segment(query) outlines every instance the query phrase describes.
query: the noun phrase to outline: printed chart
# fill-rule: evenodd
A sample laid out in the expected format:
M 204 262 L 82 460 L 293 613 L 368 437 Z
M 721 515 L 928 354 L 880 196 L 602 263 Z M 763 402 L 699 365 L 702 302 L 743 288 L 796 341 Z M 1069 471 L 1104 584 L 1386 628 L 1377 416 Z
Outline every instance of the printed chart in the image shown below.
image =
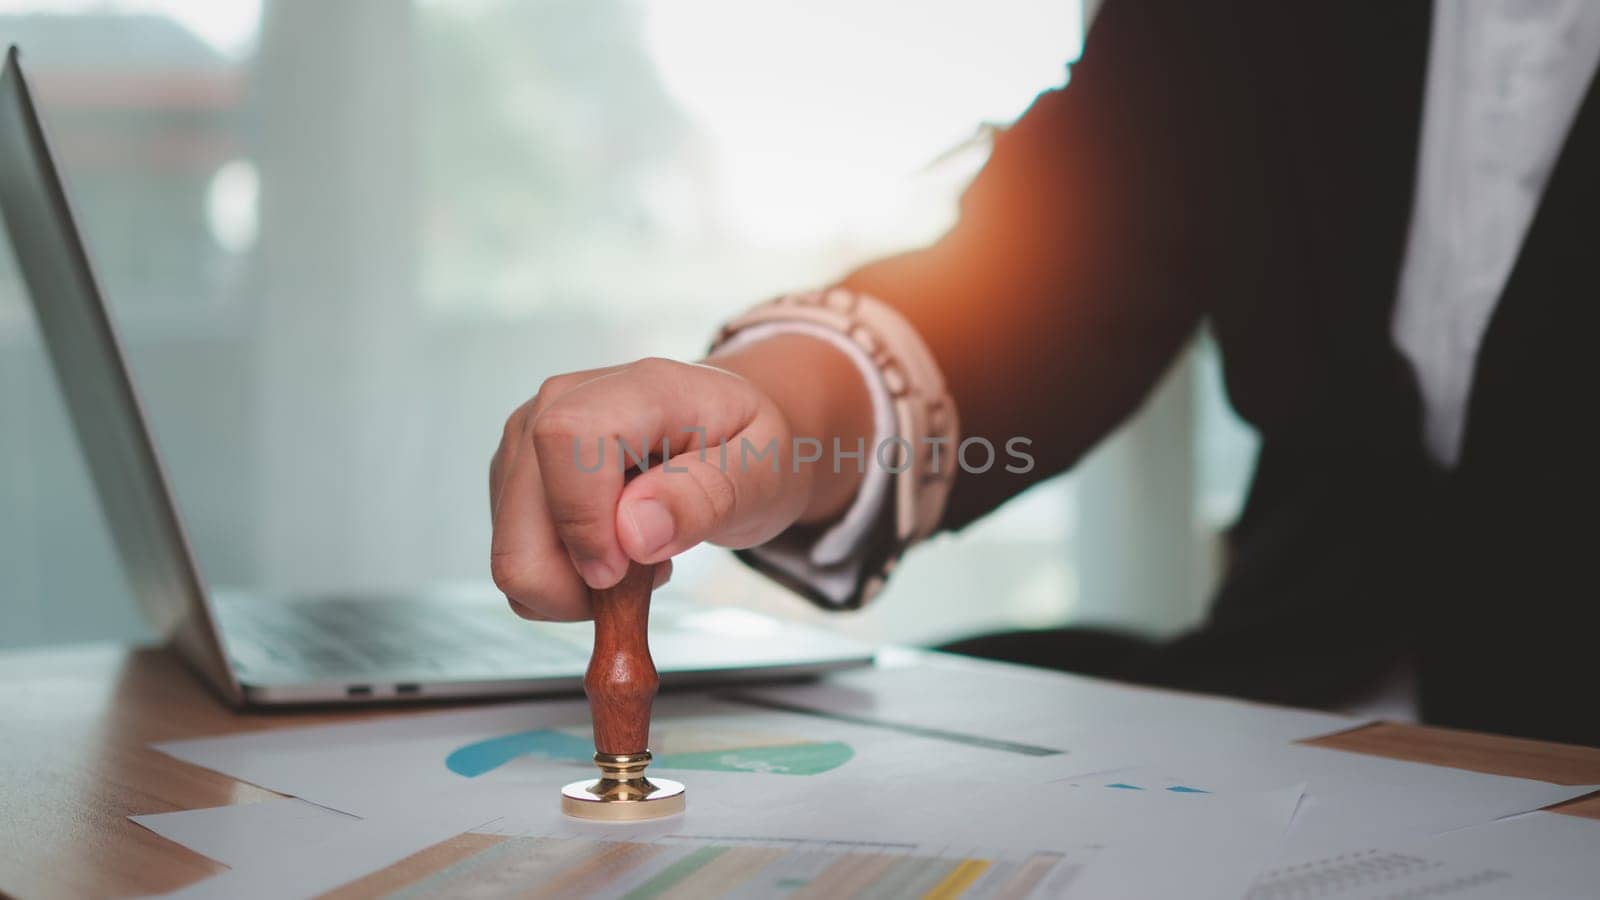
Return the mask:
M 696 725 L 692 727 L 674 726 L 670 718 L 651 731 L 651 748 L 654 755 L 651 772 L 671 769 L 789 775 L 816 775 L 836 768 L 849 761 L 855 753 L 848 744 L 838 741 L 800 740 L 791 735 L 777 735 Z M 587 763 L 593 755 L 593 738 L 587 727 L 537 729 L 512 733 L 467 744 L 449 753 L 444 763 L 453 773 L 471 778 L 488 773 L 521 757 L 567 760 Z
M 1347 900 L 1375 900 L 1382 898 L 1433 898 L 1437 897 L 1492 898 L 1520 895 L 1503 884 L 1511 875 L 1495 868 L 1444 862 L 1411 853 L 1383 850 L 1371 850 L 1345 854 L 1269 870 L 1263 873 L 1247 896 L 1247 900 L 1314 900 L 1320 898 Z
M 789 898 L 979 898 L 1009 900 L 1035 894 L 1057 895 L 1070 884 L 1082 865 L 1058 853 L 1036 853 L 1016 859 L 952 853 L 932 853 L 914 845 L 862 844 L 804 841 L 753 841 L 734 838 L 676 836 L 652 842 L 596 841 L 587 838 L 503 837 L 481 851 L 401 891 L 397 897 L 498 897 L 513 892 L 527 898 L 586 896 L 640 900 L 685 897 Z

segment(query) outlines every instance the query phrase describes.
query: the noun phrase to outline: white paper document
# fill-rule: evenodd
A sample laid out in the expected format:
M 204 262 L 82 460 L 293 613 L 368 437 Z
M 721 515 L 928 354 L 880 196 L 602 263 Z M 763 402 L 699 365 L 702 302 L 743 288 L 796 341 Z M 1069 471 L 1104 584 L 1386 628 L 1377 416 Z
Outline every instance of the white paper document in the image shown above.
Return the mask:
M 229 806 L 133 816 L 129 820 L 219 863 L 235 868 L 280 859 L 287 853 L 314 847 L 333 838 L 361 819 L 295 798 L 279 798 Z
M 624 825 L 574 821 L 559 814 L 559 786 L 595 775 L 588 705 L 581 700 L 484 706 L 349 724 L 280 730 L 157 745 L 171 756 L 292 796 L 253 805 L 135 817 L 138 823 L 230 866 L 232 871 L 189 888 L 188 897 L 315 896 L 464 832 L 476 832 L 470 855 L 406 890 L 418 896 L 487 893 L 509 886 L 542 886 L 557 895 L 785 897 L 898 895 L 1116 898 L 1273 897 L 1361 896 L 1348 873 L 1372 869 L 1397 884 L 1481 862 L 1451 848 L 1487 840 L 1474 828 L 1590 791 L 1290 744 L 1356 723 L 1344 717 L 1161 692 L 935 656 L 915 667 L 854 673 L 814 684 L 659 698 L 652 718 L 652 772 L 686 783 L 688 812 L 662 821 Z M 1492 825 L 1568 833 L 1557 825 L 1522 825 L 1523 817 Z M 1566 882 L 1528 881 L 1547 896 L 1560 896 Z M 1495 868 L 1521 876 L 1527 860 L 1517 856 Z
M 686 814 L 657 822 L 622 825 L 576 821 L 560 815 L 551 786 L 494 778 L 430 794 L 361 821 L 295 800 L 141 817 L 141 824 L 178 839 L 194 840 L 203 830 L 226 831 L 228 839 L 199 836 L 196 848 L 235 868 L 178 894 L 189 898 L 313 896 L 385 867 L 469 828 L 503 839 L 491 849 L 428 879 L 432 895 L 461 895 L 515 878 L 528 888 L 583 876 L 589 896 L 621 896 L 638 887 L 677 878 L 689 896 L 789 896 L 798 879 L 830 886 L 825 897 L 888 890 L 902 880 L 961 892 L 978 882 L 1069 898 L 1240 897 L 1271 857 L 1300 798 L 1299 789 L 1220 796 L 1161 794 L 1139 795 L 1066 783 L 1026 786 L 943 784 L 915 797 L 838 779 L 813 790 L 796 788 L 793 779 L 750 773 L 700 773 Z M 283 823 L 311 824 L 306 835 L 284 835 Z
M 396 791 L 391 803 L 375 806 L 373 816 L 345 823 L 314 841 L 298 837 L 279 840 L 270 851 L 264 848 L 251 849 L 235 868 L 169 895 L 190 900 L 272 900 L 315 897 L 368 874 L 382 870 L 419 851 L 449 839 L 493 819 L 501 805 L 488 795 L 443 796 L 446 792 L 420 792 L 408 796 Z
M 1058 856 L 1072 861 L 1075 871 L 1051 896 L 1095 898 L 1145 898 L 1166 896 L 1234 898 L 1242 895 L 1274 854 L 1301 795 L 1298 786 L 1276 791 L 1215 796 L 1163 794 L 1140 795 L 1066 783 L 1039 785 L 928 784 L 920 793 L 840 781 L 770 797 L 762 792 L 769 778 L 753 784 L 746 775 L 701 776 L 696 786 L 708 799 L 691 806 L 680 822 L 658 824 L 658 839 L 696 842 L 703 846 L 746 846 L 748 841 L 840 849 L 893 848 L 914 856 L 935 847 L 946 859 L 1033 861 Z M 539 812 L 492 824 L 485 829 L 513 837 L 567 835 L 579 829 L 534 795 L 528 804 Z M 611 829 L 613 840 L 635 832 Z
M 410 791 L 444 788 L 487 776 L 558 784 L 594 774 L 588 706 L 582 701 L 514 704 L 411 716 L 374 722 L 304 728 L 159 744 L 155 747 L 175 757 L 260 786 L 359 816 L 403 785 Z M 659 699 L 652 722 L 651 745 L 656 757 L 650 771 L 686 780 L 700 772 L 760 772 L 797 778 L 807 785 L 840 778 L 885 782 L 920 779 L 1037 783 L 1147 761 L 1125 750 L 1087 746 L 1045 747 L 1014 742 L 995 732 L 930 732 L 789 712 L 692 696 Z
M 1264 872 L 1248 896 L 1250 900 L 1391 900 L 1395 898 L 1441 898 L 1445 900 L 1589 900 L 1600 895 L 1600 821 L 1553 813 L 1536 812 L 1446 833 L 1421 841 L 1307 859 Z
M 1084 742 L 1099 745 L 1111 741 L 1128 748 L 1225 748 L 1240 744 L 1287 743 L 1358 727 L 1366 720 L 1337 714 L 1272 706 L 1233 699 L 1152 689 L 1033 668 L 978 661 L 937 653 L 911 653 L 912 665 L 839 673 L 816 683 L 747 690 L 743 694 L 798 708 L 957 731 L 979 731 L 1044 746 L 1069 746 Z
M 1310 746 L 1262 744 L 1248 749 L 1237 748 L 1226 754 L 1200 753 L 1174 754 L 1171 765 L 1119 772 L 1114 781 L 1131 789 L 1231 791 L 1259 791 L 1294 780 L 1306 783 L 1306 795 L 1285 840 L 1282 859 L 1287 862 L 1385 847 L 1541 808 L 1594 792 L 1595 786 L 1564 786 L 1526 779 L 1504 777 Z
M 1188 895 L 1232 896 L 1272 860 L 1300 797 L 1299 788 L 1223 795 L 1132 795 L 1125 791 L 1064 781 L 1062 776 L 1109 770 L 1137 758 L 1124 751 L 1035 745 L 987 728 L 963 730 L 675 696 L 658 702 L 651 741 L 658 758 L 652 768 L 689 784 L 689 813 L 662 822 L 622 828 L 573 821 L 558 814 L 557 786 L 593 775 L 587 705 L 581 702 L 519 704 L 419 715 L 368 723 L 286 730 L 160 745 L 166 753 L 299 798 L 240 808 L 140 817 L 139 821 L 235 868 L 190 890 L 189 896 L 311 895 L 366 874 L 464 830 L 496 833 L 543 859 L 559 841 L 611 844 L 663 841 L 722 855 L 750 840 L 833 847 L 893 845 L 903 858 L 895 864 L 918 878 L 957 864 L 1041 879 L 1064 894 L 1070 882 L 1089 885 L 1094 896 L 1150 896 L 1170 873 L 1181 870 Z M 532 864 L 506 850 L 497 855 L 516 865 Z M 1154 868 L 1137 861 L 1158 857 L 1173 863 Z

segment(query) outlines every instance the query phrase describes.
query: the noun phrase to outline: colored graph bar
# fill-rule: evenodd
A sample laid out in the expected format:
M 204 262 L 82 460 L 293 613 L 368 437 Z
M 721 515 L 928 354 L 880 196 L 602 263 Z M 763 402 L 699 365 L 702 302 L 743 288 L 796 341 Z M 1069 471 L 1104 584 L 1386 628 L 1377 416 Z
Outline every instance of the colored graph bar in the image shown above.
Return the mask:
M 851 850 L 817 842 L 775 846 L 682 841 L 640 842 L 597 841 L 579 838 L 511 837 L 405 888 L 395 896 L 409 898 L 447 896 L 460 898 L 515 896 L 528 898 L 621 897 L 625 900 L 678 900 L 735 895 L 747 898 L 782 897 L 786 900 L 920 898 L 935 900 L 975 897 L 997 900 L 1020 900 L 1042 886 L 1061 885 L 1075 873 L 1060 854 L 1042 853 L 1018 860 Z
M 653 900 L 660 897 L 669 890 L 690 877 L 694 872 L 727 852 L 728 848 L 717 846 L 706 846 L 698 849 L 673 864 L 640 887 L 624 895 L 623 900 Z
M 922 895 L 925 900 L 952 900 L 959 897 L 981 877 L 991 864 L 988 860 L 967 859 L 961 862 L 938 884 L 931 890 Z

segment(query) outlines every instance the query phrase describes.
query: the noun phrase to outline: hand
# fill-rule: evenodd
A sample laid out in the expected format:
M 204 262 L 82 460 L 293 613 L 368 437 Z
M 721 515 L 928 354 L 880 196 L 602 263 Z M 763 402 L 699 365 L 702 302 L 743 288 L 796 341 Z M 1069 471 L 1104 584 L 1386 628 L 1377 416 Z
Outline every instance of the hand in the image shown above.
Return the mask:
M 609 588 L 620 580 L 630 560 L 657 564 L 657 586 L 669 575 L 671 557 L 705 540 L 737 549 L 763 543 L 801 519 L 836 514 L 854 493 L 854 480 L 833 475 L 826 466 L 794 465 L 795 416 L 819 429 L 809 436 L 826 444 L 839 432 L 826 423 L 841 419 L 870 425 L 870 403 L 850 363 L 826 344 L 811 338 L 778 337 L 704 365 L 655 359 L 554 377 L 509 417 L 490 467 L 492 577 L 520 616 L 548 620 L 576 620 L 590 617 L 588 588 Z M 624 450 L 630 469 L 640 453 L 652 453 L 657 465 L 627 482 L 623 469 Z M 829 393 L 850 416 L 827 415 Z M 828 490 L 817 491 L 819 475 L 829 482 Z

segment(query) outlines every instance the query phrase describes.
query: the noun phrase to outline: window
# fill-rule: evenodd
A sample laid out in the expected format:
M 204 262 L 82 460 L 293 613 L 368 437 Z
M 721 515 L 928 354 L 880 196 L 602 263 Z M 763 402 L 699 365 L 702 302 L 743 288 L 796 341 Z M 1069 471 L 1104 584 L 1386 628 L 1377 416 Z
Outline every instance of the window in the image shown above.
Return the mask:
M 982 124 L 1011 121 L 1040 90 L 1060 83 L 1081 42 L 1080 8 L 1068 0 L 1008 0 L 986 4 L 837 0 L 752 4 L 726 0 L 572 0 L 317 4 L 243 0 L 0 0 L 0 35 L 20 45 L 207 577 L 214 583 L 297 590 L 361 590 L 486 579 L 488 533 L 485 470 L 503 418 L 548 375 L 651 354 L 694 358 L 722 319 L 757 299 L 826 281 L 876 254 L 929 241 L 952 221 L 955 199 L 986 153 Z M 0 498 L 0 593 L 27 599 L 0 611 L 0 644 L 132 635 L 138 627 L 12 271 L 0 269 Z M 1078 484 L 1043 485 L 967 533 L 914 556 L 871 611 L 824 617 L 711 548 L 682 557 L 669 596 L 681 602 L 751 605 L 885 640 L 926 641 L 988 628 L 1054 624 L 1072 617 L 1078 592 Z

